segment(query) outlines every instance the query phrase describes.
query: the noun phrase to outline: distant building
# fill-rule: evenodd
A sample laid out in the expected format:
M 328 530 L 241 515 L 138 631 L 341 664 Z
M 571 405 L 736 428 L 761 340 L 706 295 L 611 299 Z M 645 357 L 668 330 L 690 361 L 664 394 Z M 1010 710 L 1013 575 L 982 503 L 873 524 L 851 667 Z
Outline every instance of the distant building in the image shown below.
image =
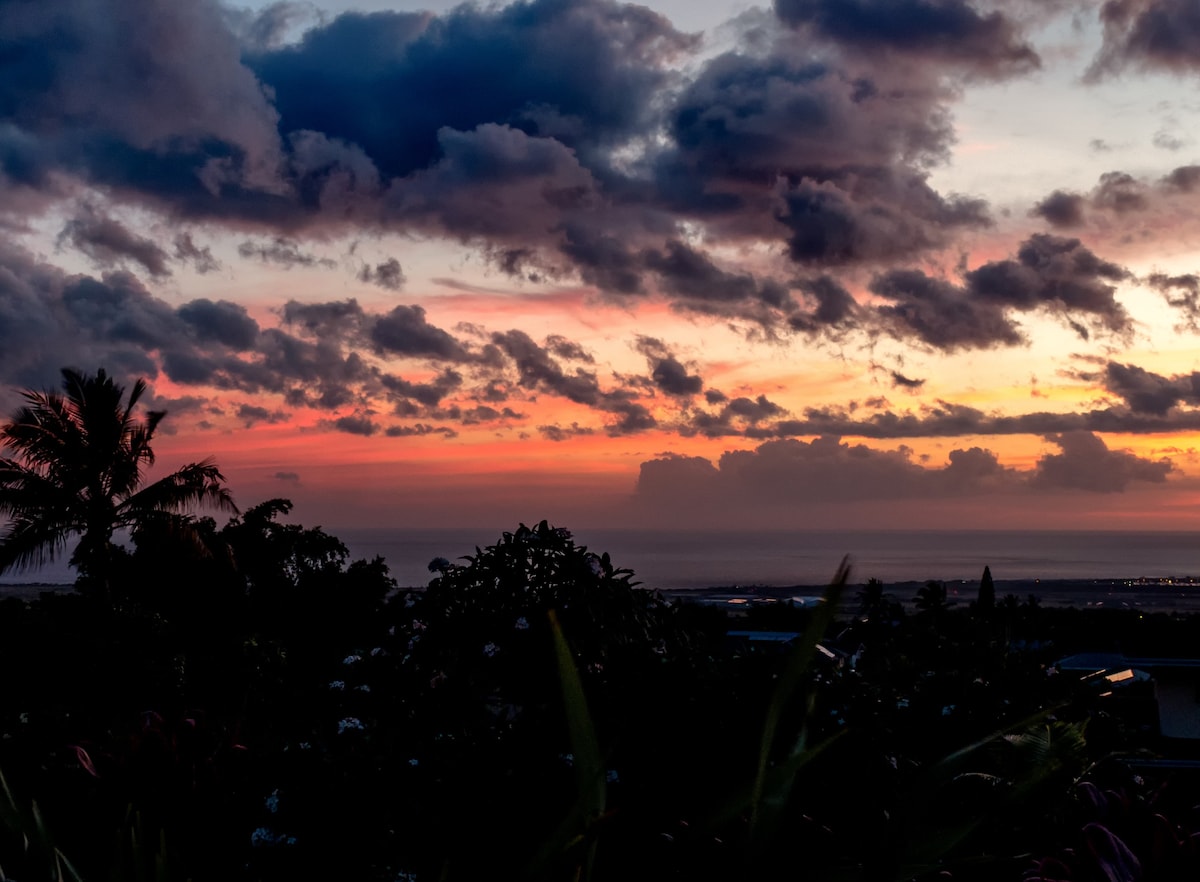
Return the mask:
M 1159 732 L 1163 738 L 1200 741 L 1200 659 L 1176 658 L 1132 657 L 1111 653 L 1084 653 L 1062 659 L 1054 665 L 1060 672 L 1079 674 L 1081 679 L 1094 680 L 1110 693 L 1137 682 L 1152 680 L 1154 699 L 1157 709 Z

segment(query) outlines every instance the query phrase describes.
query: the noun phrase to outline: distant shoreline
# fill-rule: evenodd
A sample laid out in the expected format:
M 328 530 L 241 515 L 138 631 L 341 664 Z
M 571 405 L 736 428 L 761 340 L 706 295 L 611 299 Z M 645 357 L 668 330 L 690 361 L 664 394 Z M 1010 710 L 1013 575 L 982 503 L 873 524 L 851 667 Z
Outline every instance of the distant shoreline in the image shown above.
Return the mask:
M 1109 578 L 1075 579 L 997 579 L 994 584 L 997 602 L 1011 594 L 1024 603 L 1031 594 L 1044 606 L 1090 609 L 1124 609 L 1148 612 L 1200 612 L 1200 577 L 1161 577 L 1129 579 Z M 779 586 L 737 584 L 690 588 L 665 588 L 657 590 L 667 597 L 729 608 L 794 602 L 800 605 L 819 602 L 826 589 L 825 585 L 795 585 Z M 71 583 L 26 582 L 0 585 L 0 598 L 11 597 L 35 601 L 42 593 L 67 593 L 75 590 Z M 944 580 L 950 608 L 965 608 L 976 599 L 979 580 Z M 926 580 L 884 582 L 884 592 L 910 609 L 917 591 L 926 584 Z M 842 605 L 853 606 L 863 583 L 852 583 L 847 589 Z M 423 590 L 425 585 L 402 587 L 399 591 Z M 654 590 L 652 584 L 639 586 Z

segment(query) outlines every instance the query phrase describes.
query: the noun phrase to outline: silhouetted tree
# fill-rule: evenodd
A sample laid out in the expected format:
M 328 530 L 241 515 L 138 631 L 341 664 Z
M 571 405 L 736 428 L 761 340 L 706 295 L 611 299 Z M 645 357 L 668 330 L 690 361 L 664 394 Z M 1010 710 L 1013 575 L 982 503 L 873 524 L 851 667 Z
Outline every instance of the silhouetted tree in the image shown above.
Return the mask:
M 990 567 L 985 565 L 981 579 L 977 602 L 977 606 L 980 611 L 989 612 L 993 610 L 995 606 L 995 588 L 992 576 L 990 571 Z
M 0 460 L 0 510 L 10 521 L 0 541 L 0 573 L 11 568 L 21 569 L 53 559 L 74 535 L 80 540 L 69 562 L 79 570 L 81 586 L 90 586 L 106 597 L 110 594 L 115 530 L 136 527 L 152 519 L 186 532 L 190 521 L 182 515 L 198 504 L 237 511 L 217 466 L 210 460 L 189 464 L 151 484 L 143 485 L 145 469 L 154 463 L 151 438 L 166 412 L 151 411 L 143 421 L 134 418 L 134 409 L 147 387 L 142 379 L 135 382 L 126 400 L 125 391 L 101 370 L 90 376 L 68 367 L 62 371 L 64 393 L 24 391 L 24 404 L 0 430 L 0 438 L 9 456 Z
M 922 612 L 939 613 L 947 609 L 949 605 L 947 595 L 947 591 L 944 583 L 931 580 L 919 589 L 914 599 L 915 606 Z

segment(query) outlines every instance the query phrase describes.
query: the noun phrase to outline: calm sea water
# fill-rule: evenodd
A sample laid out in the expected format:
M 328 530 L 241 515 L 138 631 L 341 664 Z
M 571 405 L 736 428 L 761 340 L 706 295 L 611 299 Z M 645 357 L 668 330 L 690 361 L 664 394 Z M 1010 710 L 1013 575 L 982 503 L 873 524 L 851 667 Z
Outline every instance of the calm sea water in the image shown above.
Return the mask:
M 632 569 L 640 581 L 649 587 L 676 589 L 732 585 L 824 585 L 832 577 L 843 555 L 851 555 L 855 583 L 874 576 L 887 582 L 937 580 L 977 580 L 986 564 L 997 580 L 1152 578 L 1200 575 L 1200 533 L 1030 532 L 930 531 L 910 532 L 878 531 L 715 533 L 595 529 L 574 531 L 575 541 L 597 552 L 608 551 L 617 565 Z M 499 539 L 499 534 L 476 530 L 387 531 L 374 529 L 343 532 L 342 537 L 356 556 L 383 555 L 400 585 L 423 585 L 429 581 L 428 562 L 437 556 L 453 559 Z
M 597 552 L 608 551 L 617 565 L 634 570 L 639 581 L 651 588 L 677 589 L 738 585 L 786 586 L 827 584 L 843 555 L 851 555 L 855 583 L 874 576 L 888 582 L 938 580 L 976 580 L 987 564 L 997 580 L 1155 578 L 1200 575 L 1200 532 L 1138 532 L 886 531 L 717 533 L 596 529 L 575 531 L 575 541 Z M 457 558 L 498 540 L 500 531 L 458 529 L 396 530 L 378 528 L 334 531 L 348 546 L 354 557 L 383 556 L 401 586 L 418 586 L 429 582 L 428 563 L 435 557 Z M 73 572 L 61 562 L 39 572 L 0 576 L 0 584 L 41 582 L 63 584 L 73 582 Z

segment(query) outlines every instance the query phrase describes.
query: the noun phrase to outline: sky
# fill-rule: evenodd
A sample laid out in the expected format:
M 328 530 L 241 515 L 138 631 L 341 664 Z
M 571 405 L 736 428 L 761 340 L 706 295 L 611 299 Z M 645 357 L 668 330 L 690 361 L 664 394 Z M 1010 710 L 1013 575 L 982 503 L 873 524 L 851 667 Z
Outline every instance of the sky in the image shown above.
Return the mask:
M 54 388 L 64 365 L 150 382 L 147 407 L 168 411 L 156 443 L 159 472 L 214 456 L 241 506 L 287 496 L 299 521 L 335 527 L 513 527 L 545 518 L 560 526 L 730 529 L 896 528 L 1194 530 L 1200 525 L 1200 7 L 1190 0 L 782 0 L 767 5 L 738 2 L 539 0 L 492 5 L 379 1 L 229 5 L 209 0 L 0 0 L 0 407 L 11 414 L 23 388 Z

